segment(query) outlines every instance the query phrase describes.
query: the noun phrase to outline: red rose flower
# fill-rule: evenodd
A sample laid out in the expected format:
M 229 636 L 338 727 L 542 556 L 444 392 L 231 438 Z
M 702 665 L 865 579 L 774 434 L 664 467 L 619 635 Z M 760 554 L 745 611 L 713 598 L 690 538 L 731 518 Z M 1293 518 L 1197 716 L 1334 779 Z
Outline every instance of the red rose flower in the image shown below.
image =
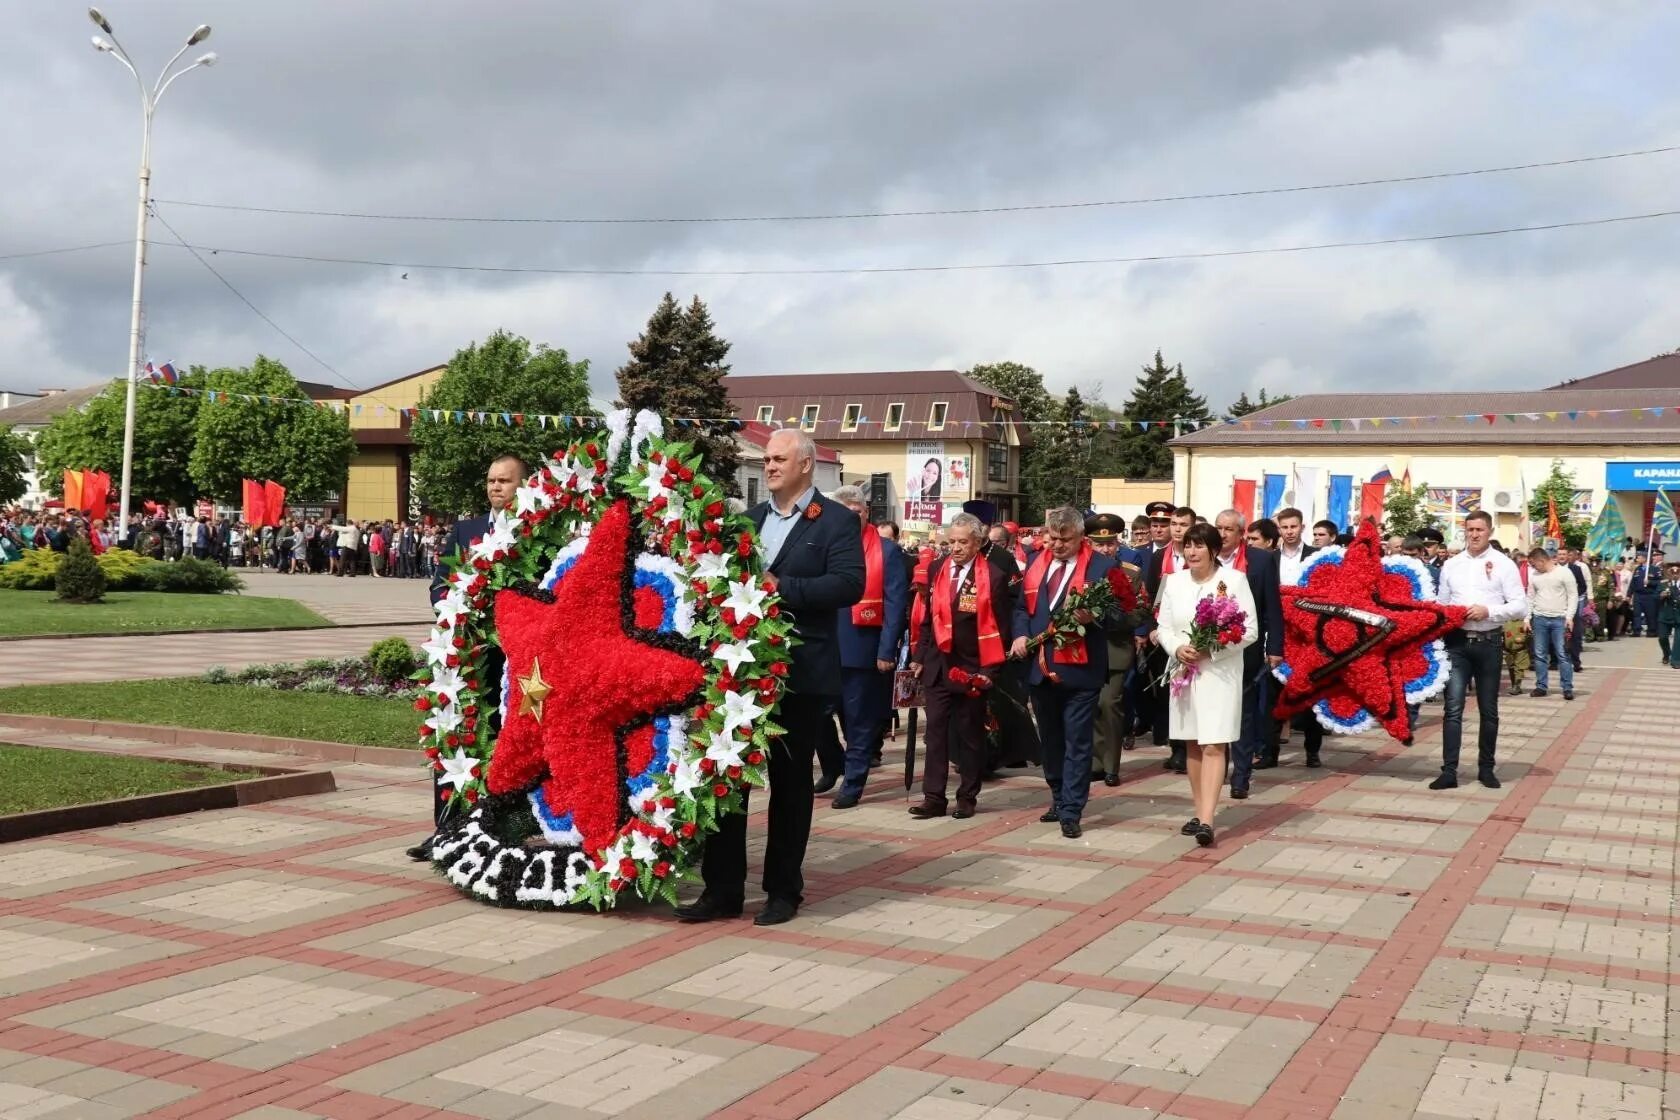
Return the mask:
M 722 783 L 718 783 L 713 786 L 714 796 L 721 798 L 726 797 L 729 792 L 729 788 L 727 784 Z
M 428 712 L 432 709 L 432 704 L 429 698 L 425 696 L 421 696 L 415 701 L 414 706 L 415 710 L 422 712 Z
M 696 835 L 697 829 L 696 824 L 691 823 L 684 823 L 681 827 L 681 833 L 683 837 L 691 839 Z
M 807 507 L 804 515 L 806 519 L 814 521 L 822 515 L 821 505 L 813 500 Z
M 464 797 L 469 804 L 475 803 L 479 795 L 476 788 L 469 786 L 464 791 Z
M 654 865 L 652 870 L 655 877 L 660 879 L 664 879 L 669 875 L 671 868 L 670 864 L 665 861 L 660 861 Z
M 618 869 L 619 875 L 627 880 L 635 877 L 637 870 L 634 861 L 628 859 L 624 859 L 619 862 Z

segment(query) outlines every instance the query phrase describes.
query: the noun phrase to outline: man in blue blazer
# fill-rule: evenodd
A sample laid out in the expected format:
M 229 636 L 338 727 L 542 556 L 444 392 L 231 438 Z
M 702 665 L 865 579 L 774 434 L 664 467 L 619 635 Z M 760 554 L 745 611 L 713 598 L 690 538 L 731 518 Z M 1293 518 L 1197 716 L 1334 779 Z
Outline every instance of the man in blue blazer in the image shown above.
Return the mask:
M 792 619 L 798 642 L 791 651 L 791 671 L 776 721 L 787 733 L 773 745 L 768 760 L 770 800 L 763 881 L 768 900 L 754 923 L 765 927 L 792 920 L 803 899 L 802 867 L 812 818 L 814 744 L 843 690 L 838 614 L 863 597 L 865 569 L 856 515 L 818 493 L 814 484 L 815 445 L 807 434 L 790 428 L 775 431 L 765 448 L 764 469 L 770 499 L 748 512 L 756 527 L 768 571 L 764 582 L 780 595 L 783 609 Z M 677 908 L 678 919 L 692 923 L 739 916 L 743 909 L 747 873 L 745 796 L 741 813 L 722 816 L 717 832 L 707 839 L 702 866 L 705 888 L 697 902 Z
M 1053 639 L 1032 652 L 1027 679 L 1043 745 L 1044 771 L 1053 802 L 1040 819 L 1043 823 L 1059 822 L 1063 836 L 1071 839 L 1083 835 L 1080 820 L 1088 800 L 1096 709 L 1107 675 L 1108 648 L 1107 630 L 1119 626 L 1119 618 L 1081 618 L 1088 630 L 1078 647 L 1057 653 Z M 1044 538 L 1047 544 L 1028 569 L 1016 607 L 1012 657 L 1027 657 L 1028 640 L 1044 634 L 1069 590 L 1105 579 L 1116 561 L 1096 553 L 1084 535 L 1084 515 L 1065 506 L 1046 514 Z
M 858 805 L 866 782 L 871 755 L 891 712 L 893 675 L 897 662 L 899 641 L 908 619 L 910 577 L 900 549 L 869 522 L 869 506 L 860 488 L 848 486 L 835 491 L 834 499 L 857 516 L 861 531 L 860 546 L 864 560 L 865 582 L 862 598 L 849 609 L 837 612 L 842 672 L 841 722 L 846 738 L 843 779 L 840 790 L 831 803 L 834 809 L 848 809 Z
M 1229 508 L 1216 516 L 1215 525 L 1221 535 L 1220 565 L 1244 572 L 1256 605 L 1259 638 L 1244 650 L 1241 735 L 1230 751 L 1231 760 L 1230 785 L 1233 799 L 1247 799 L 1256 755 L 1264 752 L 1270 721 L 1268 682 L 1271 668 L 1281 663 L 1283 652 L 1283 621 L 1278 564 L 1276 554 L 1245 544 L 1246 524 L 1241 512 Z
M 490 516 L 510 506 L 527 473 L 526 463 L 514 454 L 498 456 L 489 466 L 486 475 L 486 493 L 491 513 L 460 519 L 453 526 L 439 555 L 437 569 L 430 586 L 430 600 L 434 607 L 449 591 L 443 560 L 466 552 L 490 531 Z M 503 661 L 500 649 L 491 646 L 487 656 L 483 707 L 489 711 L 492 729 L 498 728 Z M 438 771 L 432 772 L 434 827 L 442 825 L 450 804 L 442 798 Z M 429 861 L 435 833 L 407 850 L 408 857 L 417 861 Z

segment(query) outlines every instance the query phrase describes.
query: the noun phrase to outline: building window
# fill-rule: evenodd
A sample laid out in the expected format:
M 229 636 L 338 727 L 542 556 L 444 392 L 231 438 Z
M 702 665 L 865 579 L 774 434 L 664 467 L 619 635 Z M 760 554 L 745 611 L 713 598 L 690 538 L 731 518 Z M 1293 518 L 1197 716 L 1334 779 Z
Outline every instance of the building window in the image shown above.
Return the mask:
M 885 431 L 892 432 L 901 429 L 905 407 L 904 403 L 890 403 L 887 408 L 885 422 L 883 426 Z
M 987 444 L 987 477 L 989 482 L 1008 483 L 1008 448 L 1002 444 Z
M 935 402 L 931 405 L 928 430 L 933 431 L 941 430 L 945 427 L 948 410 L 948 402 Z
M 820 406 L 816 404 L 809 404 L 804 407 L 800 423 L 801 430 L 809 432 L 815 430 L 820 412 Z
M 756 477 L 749 477 L 747 480 L 746 495 L 746 502 L 749 508 L 759 503 L 760 499 L 760 480 Z
M 760 405 L 757 411 L 757 419 L 758 423 L 768 425 L 774 422 L 774 405 Z
M 845 406 L 841 429 L 842 432 L 855 432 L 858 428 L 861 417 L 861 404 L 853 403 Z

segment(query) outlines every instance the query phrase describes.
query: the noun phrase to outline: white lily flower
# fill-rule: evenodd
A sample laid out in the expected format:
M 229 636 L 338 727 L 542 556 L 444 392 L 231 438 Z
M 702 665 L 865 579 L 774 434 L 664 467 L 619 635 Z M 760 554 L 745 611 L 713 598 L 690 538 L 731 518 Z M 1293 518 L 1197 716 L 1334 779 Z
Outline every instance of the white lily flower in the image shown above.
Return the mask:
M 727 665 L 731 676 L 739 677 L 741 663 L 755 663 L 756 659 L 753 653 L 754 644 L 749 638 L 738 642 L 720 644 L 713 656 L 713 660 L 724 661 Z
M 459 704 L 460 691 L 466 687 L 466 682 L 456 669 L 445 667 L 436 673 L 429 687 L 431 691 L 451 706 Z
M 760 587 L 750 578 L 737 582 L 732 580 L 728 584 L 728 595 L 720 607 L 733 611 L 738 621 L 745 622 L 763 617 L 763 605 L 767 596 L 766 591 Z
M 767 711 L 758 705 L 752 695 L 733 692 L 724 695 L 724 733 L 727 734 L 739 727 L 750 727 L 756 719 Z
M 464 750 L 458 749 L 453 756 L 445 756 L 441 759 L 444 769 L 439 779 L 440 783 L 449 785 L 458 791 L 463 790 L 473 780 L 471 771 L 478 765 L 478 760 L 466 755 Z
M 741 749 L 745 745 L 734 737 L 733 733 L 713 733 L 710 738 L 710 745 L 705 756 L 712 760 L 721 771 L 730 767 L 745 765 L 741 755 Z
M 442 736 L 446 736 L 460 727 L 463 721 L 461 714 L 457 707 L 453 705 L 434 708 L 425 722 L 425 726 L 431 729 L 433 733 Z
M 730 574 L 730 556 L 726 553 L 713 553 L 707 552 L 701 554 L 696 562 L 692 578 L 703 580 L 727 579 Z
M 452 641 L 452 633 L 448 630 L 434 630 L 431 638 L 420 647 L 429 664 L 436 670 L 444 666 L 449 656 L 456 653 Z

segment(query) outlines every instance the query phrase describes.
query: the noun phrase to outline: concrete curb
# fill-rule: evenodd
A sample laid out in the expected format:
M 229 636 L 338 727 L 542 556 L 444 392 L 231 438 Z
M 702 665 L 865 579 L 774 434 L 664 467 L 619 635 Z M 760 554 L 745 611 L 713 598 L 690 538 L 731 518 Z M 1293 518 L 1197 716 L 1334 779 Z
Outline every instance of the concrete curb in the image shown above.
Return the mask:
M 285 798 L 336 792 L 336 782 L 331 770 L 295 770 L 279 767 L 225 763 L 128 752 L 113 752 L 84 747 L 66 748 L 127 758 L 141 758 L 228 770 L 235 769 L 259 771 L 266 777 L 175 791 L 62 807 L 0 817 L 0 844 L 58 833 L 108 827 L 126 823 L 204 811 L 254 805 Z
M 261 627 L 125 631 L 98 633 L 11 635 L 0 636 L 0 643 L 28 641 L 66 641 L 82 639 L 102 639 L 136 637 L 162 637 L 189 634 L 254 634 L 277 633 L 316 633 L 344 629 L 372 629 L 432 625 L 433 619 L 417 619 L 409 621 L 393 620 L 379 622 L 337 623 L 328 622 L 319 626 L 289 627 Z
M 322 761 L 419 768 L 425 762 L 421 750 L 369 746 L 158 725 L 137 724 L 21 714 L 0 711 L 0 726 L 44 732 L 122 738 L 173 746 L 215 748 L 294 756 Z

